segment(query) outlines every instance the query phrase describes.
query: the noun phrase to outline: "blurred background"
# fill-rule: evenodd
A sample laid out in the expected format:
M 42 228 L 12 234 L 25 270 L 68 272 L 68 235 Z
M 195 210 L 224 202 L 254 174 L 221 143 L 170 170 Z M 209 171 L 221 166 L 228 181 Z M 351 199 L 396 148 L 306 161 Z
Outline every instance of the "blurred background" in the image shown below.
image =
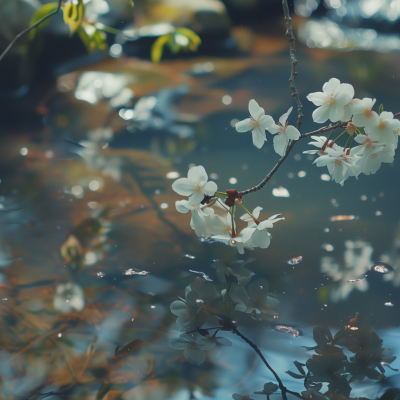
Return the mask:
M 315 326 L 326 325 L 335 333 L 357 315 L 361 325 L 375 331 L 395 357 L 399 354 L 400 256 L 399 162 L 384 164 L 376 174 L 347 180 L 343 187 L 331 181 L 327 170 L 313 165 L 314 156 L 302 154 L 309 148 L 307 139 L 299 142 L 265 189 L 246 197 L 247 209 L 263 206 L 263 219 L 279 212 L 286 218 L 274 227 L 270 247 L 237 254 L 237 250 L 215 241 L 199 241 L 189 226 L 190 216 L 177 213 L 174 201 L 181 199 L 171 189 L 172 181 L 185 176 L 190 165 L 203 165 L 221 191 L 232 188 L 243 190 L 258 184 L 278 160 L 270 136 L 261 151 L 252 146 L 250 135 L 235 132 L 234 123 L 248 117 L 248 101 L 253 98 L 276 120 L 294 104 L 288 81 L 291 67 L 281 2 L 273 0 L 139 0 L 83 0 L 84 13 L 79 16 L 79 1 L 68 3 L 77 16 L 65 20 L 62 9 L 44 25 L 22 37 L 0 61 L 0 304 L 0 399 L 174 399 L 231 398 L 233 393 L 252 394 L 274 379 L 258 360 L 252 349 L 228 331 L 220 334 L 233 342 L 233 347 L 213 350 L 201 366 L 189 364 L 178 350 L 170 349 L 168 341 L 179 334 L 170 306 L 196 277 L 207 277 L 221 290 L 213 263 L 217 259 L 226 262 L 255 259 L 249 266 L 257 278 L 266 279 L 278 305 L 279 324 L 301 333 L 278 328 L 276 321 L 254 320 L 247 314 L 238 315 L 239 328 L 257 343 L 287 386 L 297 392 L 305 390 L 303 381 L 286 374 L 295 359 L 303 363 L 313 354 L 302 346 L 315 346 L 312 333 Z M 297 84 L 305 115 L 302 134 L 320 128 L 310 118 L 314 107 L 305 97 L 333 77 L 354 86 L 357 98 L 372 97 L 388 111 L 399 112 L 400 0 L 297 0 L 289 3 L 297 46 L 298 71 Z M 15 36 L 40 17 L 56 9 L 57 3 L 35 0 L 0 0 L 0 52 L 4 51 Z M 398 361 L 394 361 L 381 380 L 365 378 L 351 384 L 351 395 L 330 398 L 381 398 L 388 388 L 394 388 L 391 399 L 398 398 Z M 384 262 L 387 268 L 384 274 L 372 270 L 373 265 Z M 121 357 L 117 350 L 138 339 Z M 295 125 L 296 117 L 293 111 L 288 123 Z

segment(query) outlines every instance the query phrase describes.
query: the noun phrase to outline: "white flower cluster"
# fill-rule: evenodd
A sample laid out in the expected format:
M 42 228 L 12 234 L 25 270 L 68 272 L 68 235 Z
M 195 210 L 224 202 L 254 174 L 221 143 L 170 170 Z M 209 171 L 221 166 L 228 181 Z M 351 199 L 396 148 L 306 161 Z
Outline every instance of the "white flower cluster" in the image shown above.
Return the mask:
M 348 123 L 346 128 L 351 143 L 343 147 L 338 145 L 333 141 L 329 141 L 325 138 L 313 136 L 314 142 L 309 142 L 321 150 L 311 150 L 303 153 L 313 154 L 317 153 L 319 157 L 313 162 L 319 167 L 326 165 L 333 180 L 343 185 L 344 181 L 350 176 L 358 176 L 361 172 L 367 175 L 374 174 L 380 167 L 382 162 L 389 163 L 393 162 L 395 150 L 398 144 L 398 135 L 400 131 L 400 121 L 395 119 L 393 113 L 383 111 L 379 114 L 371 109 L 377 100 L 369 98 L 360 99 L 354 98 L 354 88 L 348 84 L 341 84 L 338 79 L 333 78 L 324 84 L 323 91 L 309 94 L 306 98 L 319 107 L 313 113 L 313 120 L 318 123 L 324 123 L 329 119 L 333 122 L 343 121 Z M 351 148 L 353 140 L 360 145 Z
M 215 285 L 198 277 L 185 289 L 185 298 L 173 301 L 170 306 L 171 312 L 177 316 L 176 324 L 181 333 L 179 337 L 171 339 L 169 343 L 170 347 L 180 350 L 184 350 L 184 356 L 191 363 L 200 364 L 204 362 L 206 357 L 205 351 L 222 346 L 231 346 L 232 344 L 229 340 L 223 337 L 217 336 L 218 330 L 226 330 L 221 322 L 222 316 L 205 310 L 213 310 L 220 309 L 224 304 L 230 311 L 232 302 L 236 304 L 234 310 L 250 314 L 254 319 L 265 320 L 273 320 L 277 318 L 276 306 L 278 302 L 268 291 L 268 282 L 264 279 L 259 279 L 248 284 L 254 273 L 244 266 L 254 259 L 250 259 L 244 262 L 240 260 L 232 263 L 226 263 L 216 260 L 212 266 L 216 270 L 219 280 L 226 285 L 226 289 L 218 292 Z M 214 326 L 219 322 L 221 328 L 202 328 L 208 325 Z M 207 330 L 215 329 L 215 333 L 211 335 Z M 214 304 L 218 301 L 223 304 Z
M 238 132 L 243 132 L 252 131 L 253 144 L 258 148 L 262 148 L 263 144 L 267 140 L 265 131 L 267 130 L 272 134 L 276 135 L 273 140 L 275 152 L 281 156 L 285 154 L 287 146 L 291 140 L 298 140 L 300 137 L 300 132 L 293 126 L 287 124 L 287 120 L 293 108 L 292 107 L 284 114 L 279 118 L 279 122 L 277 125 L 271 116 L 265 114 L 264 109 L 260 107 L 256 101 L 253 98 L 249 103 L 249 110 L 251 117 L 237 123 L 236 123 L 235 127 Z
M 227 243 L 237 248 L 240 254 L 244 254 L 244 248 L 253 248 L 255 247 L 266 248 L 270 245 L 271 236 L 267 229 L 273 228 L 273 224 L 285 218 L 275 215 L 263 221 L 258 220 L 262 207 L 256 207 L 252 213 L 244 214 L 240 219 L 247 223 L 247 227 L 238 232 L 235 220 L 235 215 L 236 205 L 232 203 L 232 207 L 227 206 L 223 200 L 229 198 L 229 191 L 225 192 L 217 192 L 217 185 L 213 182 L 208 182 L 208 176 L 203 166 L 197 166 L 190 169 L 188 173 L 188 178 L 181 178 L 176 180 L 172 186 L 173 190 L 180 195 L 189 196 L 189 200 L 184 200 L 176 201 L 176 208 L 178 212 L 183 213 L 191 212 L 191 218 L 190 225 L 198 237 L 209 238 Z

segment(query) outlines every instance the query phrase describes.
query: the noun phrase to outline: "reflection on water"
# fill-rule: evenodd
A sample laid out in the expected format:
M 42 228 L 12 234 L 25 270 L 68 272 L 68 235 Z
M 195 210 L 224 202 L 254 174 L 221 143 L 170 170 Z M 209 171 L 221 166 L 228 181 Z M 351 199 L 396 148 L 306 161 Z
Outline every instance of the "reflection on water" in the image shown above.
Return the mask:
M 341 188 L 314 168 L 301 151 L 289 157 L 268 188 L 249 199 L 251 211 L 260 202 L 269 215 L 280 213 L 286 218 L 274 231 L 273 243 L 269 249 L 244 250 L 246 254 L 238 259 L 237 250 L 221 243 L 198 241 L 189 226 L 190 216 L 176 213 L 172 181 L 186 174 L 187 166 L 204 164 L 220 188 L 242 188 L 258 183 L 277 160 L 269 140 L 258 153 L 234 129 L 230 122 L 246 117 L 248 98 L 258 97 L 278 115 L 288 108 L 289 91 L 277 90 L 287 84 L 287 58 L 249 55 L 239 60 L 195 60 L 172 63 L 167 67 L 126 63 L 126 74 L 119 73 L 123 60 L 102 66 L 103 72 L 88 71 L 59 78 L 64 88 L 52 99 L 43 132 L 8 136 L 1 144 L 6 151 L 0 162 L 1 183 L 0 292 L 1 343 L 0 358 L 0 399 L 57 398 L 111 400 L 215 398 L 219 399 L 257 397 L 256 392 L 279 399 L 283 390 L 257 354 L 257 348 L 276 371 L 284 386 L 310 399 L 380 398 L 387 389 L 399 386 L 396 373 L 399 335 L 397 311 L 400 268 L 398 222 L 398 164 L 384 165 L 380 173 Z M 345 58 L 328 52 L 329 64 L 310 53 L 299 61 L 303 93 L 315 85 L 316 75 L 326 80 L 325 69 L 336 68 L 345 80 L 348 70 Z M 395 81 L 380 74 L 378 95 L 398 105 Z M 383 274 L 370 268 L 379 265 L 393 267 Z M 395 56 L 386 60 L 388 70 L 395 64 Z M 305 129 L 313 129 L 311 122 L 305 120 Z M 377 56 L 373 54 L 364 59 L 366 63 Z M 159 150 L 165 143 L 169 151 Z M 392 348 L 393 356 L 383 346 Z
M 321 260 L 321 271 L 329 276 L 337 285 L 331 288 L 329 293 L 331 301 L 335 302 L 346 299 L 352 291 L 356 289 L 360 291 L 364 291 L 368 290 L 368 281 L 363 278 L 359 279 L 359 277 L 365 274 L 365 272 L 369 270 L 372 263 L 371 256 L 373 252 L 373 248 L 367 243 L 361 240 L 353 242 L 349 240 L 344 243 L 346 249 L 343 256 L 343 265 L 341 265 L 331 257 L 323 257 Z

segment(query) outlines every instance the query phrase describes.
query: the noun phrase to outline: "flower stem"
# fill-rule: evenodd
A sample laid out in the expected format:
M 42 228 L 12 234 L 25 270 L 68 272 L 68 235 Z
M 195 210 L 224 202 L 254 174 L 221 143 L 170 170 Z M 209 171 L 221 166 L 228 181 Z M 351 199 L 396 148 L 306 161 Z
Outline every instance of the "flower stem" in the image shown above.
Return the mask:
M 257 221 L 257 217 L 256 219 L 253 214 L 241 203 L 236 203 L 238 204 L 252 217 L 254 221 Z

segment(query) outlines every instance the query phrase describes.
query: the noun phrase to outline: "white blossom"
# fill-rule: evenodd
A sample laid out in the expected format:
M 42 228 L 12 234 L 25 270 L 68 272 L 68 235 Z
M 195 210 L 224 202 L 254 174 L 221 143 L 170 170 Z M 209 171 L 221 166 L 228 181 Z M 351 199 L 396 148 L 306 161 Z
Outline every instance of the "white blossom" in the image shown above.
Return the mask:
M 305 154 L 311 154 L 326 155 L 325 151 L 321 149 L 325 146 L 325 148 L 329 146 L 331 148 L 335 150 L 340 148 L 338 145 L 331 140 L 327 143 L 327 138 L 323 136 L 312 136 L 310 137 L 314 140 L 313 142 L 309 142 L 309 144 L 314 146 L 318 148 L 319 149 L 313 150 L 309 150 L 302 152 Z
M 267 228 L 273 228 L 273 224 L 280 220 L 284 220 L 284 217 L 280 217 L 279 218 L 280 214 L 276 214 L 261 222 L 258 221 L 258 218 L 263 207 L 256 207 L 253 211 L 253 216 L 257 219 L 256 221 L 246 213 L 241 219 L 248 223 L 248 227 L 242 230 L 241 234 L 244 242 L 251 240 L 253 247 L 267 248 L 269 245 L 271 236 L 267 230 Z
M 357 158 L 354 149 L 346 150 L 339 146 L 335 149 L 328 147 L 323 151 L 327 154 L 321 156 L 317 158 L 314 162 L 318 167 L 327 166 L 328 170 L 334 181 L 343 185 L 345 180 L 350 176 L 357 176 L 360 172 L 357 163 L 356 165 Z
M 354 140 L 362 145 L 354 147 L 354 151 L 360 156 L 357 160 L 356 163 L 362 172 L 367 175 L 371 174 L 375 174 L 380 167 L 382 162 L 389 163 L 393 162 L 395 153 L 392 145 L 383 143 L 382 142 L 372 141 L 369 134 L 365 135 L 357 135 Z
M 307 99 L 315 104 L 318 108 L 312 114 L 314 122 L 323 123 L 329 119 L 333 122 L 342 121 L 350 116 L 349 107 L 345 108 L 350 103 L 354 96 L 354 89 L 352 85 L 343 83 L 341 84 L 339 80 L 335 78 L 332 78 L 323 85 L 323 92 L 310 93 L 307 97 Z
M 335 282 L 337 282 L 337 286 L 332 285 L 330 292 L 330 298 L 333 302 L 337 302 L 341 300 L 345 300 L 353 290 L 366 291 L 369 287 L 367 279 L 362 279 L 364 274 L 368 271 L 373 262 L 371 258 L 373 251 L 373 249 L 371 245 L 361 240 L 353 241 L 347 240 L 345 243 L 345 250 L 343 258 L 345 264 L 341 265 L 338 262 L 334 261 L 332 257 L 322 257 L 321 262 L 321 272 L 327 274 Z M 351 282 L 347 282 L 350 280 L 354 280 Z
M 273 134 L 278 134 L 274 138 L 274 148 L 275 152 L 281 156 L 284 156 L 285 152 L 290 140 L 298 140 L 300 136 L 300 132 L 293 126 L 287 124 L 287 120 L 293 108 L 292 106 L 288 111 L 279 118 L 279 125 L 275 124 L 268 128 L 269 132 Z
M 62 313 L 67 313 L 72 310 L 79 311 L 83 310 L 85 302 L 82 288 L 78 285 L 74 283 L 69 282 L 65 284 L 58 284 L 55 291 L 55 296 L 53 302 L 54 308 L 58 311 Z
M 371 139 L 390 144 L 397 148 L 398 138 L 398 134 L 400 130 L 400 121 L 394 118 L 393 112 L 387 112 L 383 111 L 378 118 L 372 122 L 375 122 L 368 127 L 368 132 L 370 133 Z
M 375 123 L 379 117 L 377 113 L 371 110 L 377 99 L 365 98 L 361 100 L 359 99 L 353 99 L 353 103 L 351 108 L 353 113 L 352 123 L 358 127 L 365 127 L 367 128 Z
M 205 195 L 209 196 L 213 196 L 217 190 L 217 186 L 215 182 L 208 182 L 208 176 L 203 166 L 197 166 L 189 169 L 188 174 L 188 178 L 180 178 L 175 181 L 172 185 L 172 189 L 177 193 L 184 196 L 190 196 L 190 201 L 192 204 L 199 203 L 203 200 Z
M 213 211 L 211 208 L 206 208 L 207 212 L 203 212 L 203 206 L 199 203 L 193 203 L 189 200 L 180 200 L 175 203 L 177 211 L 181 213 L 186 213 L 191 210 L 191 217 L 190 226 L 195 232 L 198 237 L 202 237 L 207 238 L 210 236 L 209 228 L 208 224 L 211 217 L 212 217 Z
M 236 123 L 235 127 L 238 132 L 244 132 L 251 131 L 252 133 L 253 144 L 258 148 L 261 148 L 266 140 L 266 135 L 265 130 L 271 127 L 274 123 L 273 117 L 266 115 L 264 109 L 260 107 L 256 101 L 253 98 L 249 103 L 249 110 L 251 117 L 237 123 Z

